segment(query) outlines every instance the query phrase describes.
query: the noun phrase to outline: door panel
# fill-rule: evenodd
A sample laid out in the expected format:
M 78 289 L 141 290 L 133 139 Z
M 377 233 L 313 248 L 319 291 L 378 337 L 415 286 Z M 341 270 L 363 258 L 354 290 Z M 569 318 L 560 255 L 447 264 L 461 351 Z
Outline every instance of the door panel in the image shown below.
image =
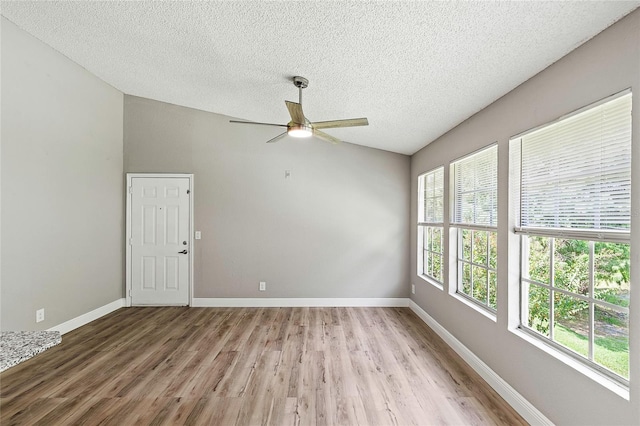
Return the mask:
M 141 258 L 143 263 L 142 274 L 142 288 L 146 290 L 156 290 L 156 280 L 155 276 L 156 262 L 156 258 L 154 257 L 145 256 Z
M 132 305 L 189 305 L 189 259 L 190 253 L 189 204 L 189 178 L 168 178 L 136 177 L 131 179 L 131 289 Z

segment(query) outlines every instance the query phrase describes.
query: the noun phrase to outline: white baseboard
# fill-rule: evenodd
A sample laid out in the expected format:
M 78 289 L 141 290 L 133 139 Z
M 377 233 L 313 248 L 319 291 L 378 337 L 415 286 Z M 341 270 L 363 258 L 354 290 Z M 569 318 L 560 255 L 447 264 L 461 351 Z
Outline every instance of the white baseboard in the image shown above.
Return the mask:
M 58 331 L 62 334 L 65 334 L 101 317 L 106 315 L 120 308 L 125 306 L 125 299 L 122 298 L 88 312 L 49 329 L 47 331 Z
M 191 306 L 196 307 L 408 307 L 410 299 L 406 298 L 194 298 Z
M 462 358 L 509 404 L 531 425 L 553 425 L 553 423 L 512 387 L 470 350 L 450 333 L 431 316 L 412 300 L 409 300 L 409 308 L 415 313 L 431 328 Z

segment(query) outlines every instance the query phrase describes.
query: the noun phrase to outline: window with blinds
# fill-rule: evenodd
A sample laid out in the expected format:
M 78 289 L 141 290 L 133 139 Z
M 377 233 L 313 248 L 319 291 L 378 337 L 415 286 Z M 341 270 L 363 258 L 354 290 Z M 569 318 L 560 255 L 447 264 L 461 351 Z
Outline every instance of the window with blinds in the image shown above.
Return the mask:
M 444 168 L 440 167 L 418 176 L 418 275 L 430 279 L 440 286 L 443 282 L 443 232 L 444 188 Z
M 454 162 L 451 166 L 454 179 L 454 196 L 453 223 L 458 224 L 489 226 L 495 227 L 497 223 L 497 144 Z
M 628 93 L 520 137 L 520 151 L 521 159 L 520 227 L 525 228 L 549 228 L 590 230 L 594 231 L 611 230 L 628 232 L 630 224 L 631 146 L 631 94 Z
M 444 168 L 440 167 L 438 168 L 419 176 L 419 202 L 418 222 L 428 224 L 442 224 L 443 220 L 443 216 Z
M 632 94 L 627 91 L 584 108 L 568 116 L 511 140 L 511 166 L 513 174 L 514 199 L 519 200 L 519 225 L 514 232 L 521 234 L 520 328 L 560 351 L 572 356 L 597 371 L 627 386 L 629 377 L 629 297 L 632 279 L 630 275 L 631 169 Z
M 497 311 L 497 146 L 496 144 L 451 163 L 451 171 L 453 178 L 453 201 L 452 226 L 456 231 L 457 293 L 467 298 L 481 307 L 493 313 Z

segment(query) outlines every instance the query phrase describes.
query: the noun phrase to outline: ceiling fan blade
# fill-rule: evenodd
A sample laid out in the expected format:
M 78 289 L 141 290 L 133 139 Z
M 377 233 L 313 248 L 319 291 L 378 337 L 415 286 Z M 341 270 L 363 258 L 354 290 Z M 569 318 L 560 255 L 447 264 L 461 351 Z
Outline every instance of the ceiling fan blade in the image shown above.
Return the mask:
M 289 111 L 292 121 L 296 124 L 306 124 L 306 119 L 304 116 L 301 104 L 289 101 L 285 101 L 287 107 Z
M 286 130 L 284 133 L 280 134 L 273 138 L 267 141 L 266 143 L 272 143 L 276 142 L 281 139 L 287 135 L 287 134 Z
M 336 120 L 317 122 L 311 123 L 313 128 L 317 129 L 334 128 L 345 127 L 366 126 L 369 124 L 367 118 L 357 118 L 353 119 Z
M 313 135 L 321 139 L 331 143 L 333 144 L 337 144 L 341 142 L 341 140 L 321 131 L 314 128 L 313 131 Z
M 283 127 L 287 127 L 287 125 L 285 124 L 281 124 L 267 123 L 248 121 L 234 120 L 230 120 L 230 123 L 250 124 L 259 125 L 274 126 Z

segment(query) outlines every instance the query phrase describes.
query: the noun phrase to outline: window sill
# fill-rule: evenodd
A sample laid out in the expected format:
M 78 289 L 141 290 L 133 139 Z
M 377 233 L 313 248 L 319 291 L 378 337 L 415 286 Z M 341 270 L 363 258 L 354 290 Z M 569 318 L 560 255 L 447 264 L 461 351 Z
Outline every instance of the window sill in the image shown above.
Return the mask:
M 497 322 L 497 315 L 494 313 L 474 302 L 456 292 L 450 295 L 455 298 L 462 303 L 466 305 L 495 323 Z
M 563 353 L 557 349 L 546 343 L 542 340 L 533 336 L 519 328 L 508 329 L 514 334 L 572 368 L 578 371 L 597 383 L 629 402 L 629 389 L 623 385 L 593 369 L 568 355 Z
M 423 275 L 419 274 L 418 277 L 435 287 L 441 290 L 444 290 L 444 288 L 443 284 L 440 283 L 425 275 Z

